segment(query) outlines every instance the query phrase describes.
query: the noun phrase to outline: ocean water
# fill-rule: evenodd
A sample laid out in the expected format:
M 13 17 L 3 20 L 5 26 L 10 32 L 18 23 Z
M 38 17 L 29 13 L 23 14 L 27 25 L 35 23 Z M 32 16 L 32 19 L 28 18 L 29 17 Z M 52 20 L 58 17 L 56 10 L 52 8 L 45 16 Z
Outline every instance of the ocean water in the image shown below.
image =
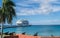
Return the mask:
M 16 34 L 20 34 L 24 32 L 26 32 L 27 35 L 33 35 L 37 32 L 38 32 L 38 36 L 52 36 L 50 35 L 56 36 L 60 36 L 60 25 L 31 25 L 33 26 L 26 27 L 22 27 L 12 28 L 8 28 L 4 29 L 4 32 L 15 32 Z

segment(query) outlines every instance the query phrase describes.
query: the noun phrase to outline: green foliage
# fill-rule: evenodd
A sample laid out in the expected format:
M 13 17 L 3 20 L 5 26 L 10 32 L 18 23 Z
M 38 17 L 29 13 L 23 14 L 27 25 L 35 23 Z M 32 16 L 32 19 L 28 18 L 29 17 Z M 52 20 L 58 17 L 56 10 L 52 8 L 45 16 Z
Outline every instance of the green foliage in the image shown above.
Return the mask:
M 15 5 L 13 1 L 11 0 L 3 0 L 3 4 L 0 10 L 0 23 L 3 23 L 1 22 L 5 23 L 6 20 L 7 22 L 8 23 L 12 23 L 13 17 L 17 16 L 16 15 L 14 7 Z

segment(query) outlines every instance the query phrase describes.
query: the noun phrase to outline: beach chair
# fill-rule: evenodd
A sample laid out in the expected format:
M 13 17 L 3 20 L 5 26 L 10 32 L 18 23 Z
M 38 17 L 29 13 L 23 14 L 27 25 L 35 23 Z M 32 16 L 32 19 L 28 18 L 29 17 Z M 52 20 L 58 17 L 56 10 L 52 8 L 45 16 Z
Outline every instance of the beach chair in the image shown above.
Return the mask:
M 10 32 L 6 32 L 2 34 L 8 35 L 9 33 Z
M 51 35 L 52 38 L 54 35 Z
M 13 32 L 9 33 L 9 35 L 14 35 L 15 33 L 16 32 Z
M 38 32 L 37 32 L 32 36 L 38 36 Z
M 20 38 L 17 36 L 6 36 L 3 38 Z
M 1 36 L 1 31 L 0 34 Z
M 25 32 L 21 33 L 24 35 L 27 33 Z

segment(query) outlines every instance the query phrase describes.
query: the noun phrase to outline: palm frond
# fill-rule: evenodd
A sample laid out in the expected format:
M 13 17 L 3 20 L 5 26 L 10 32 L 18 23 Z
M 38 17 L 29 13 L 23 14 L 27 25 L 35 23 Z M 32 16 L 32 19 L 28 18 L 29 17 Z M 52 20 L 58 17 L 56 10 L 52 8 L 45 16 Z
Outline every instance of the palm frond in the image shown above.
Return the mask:
M 8 15 L 10 16 L 7 16 L 7 20 L 8 24 L 12 23 L 12 19 L 13 19 L 12 15 Z
M 16 10 L 12 7 L 15 6 L 14 2 L 11 0 L 3 0 L 2 12 L 3 14 L 1 15 L 4 15 L 0 18 L 4 20 L 2 22 L 6 23 L 5 22 L 7 19 L 7 23 L 11 23 L 13 19 L 14 16 L 16 16 L 15 11 Z
M 13 1 L 9 0 L 4 4 L 7 6 L 16 6 Z

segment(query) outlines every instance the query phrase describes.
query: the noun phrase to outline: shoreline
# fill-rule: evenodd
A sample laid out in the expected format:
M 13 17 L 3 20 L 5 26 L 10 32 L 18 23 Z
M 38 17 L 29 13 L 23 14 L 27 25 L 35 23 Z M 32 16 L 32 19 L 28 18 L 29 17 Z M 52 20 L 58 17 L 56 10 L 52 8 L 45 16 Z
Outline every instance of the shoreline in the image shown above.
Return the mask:
M 27 35 L 21 34 L 17 34 L 16 35 L 20 37 L 18 38 L 25 38 L 23 37 L 28 38 L 60 38 L 60 36 L 37 36 Z
M 14 35 L 3 35 L 3 37 L 9 37 L 9 38 L 13 37 L 13 38 L 17 36 L 19 38 L 60 38 L 60 36 L 35 36 L 23 34 L 16 34 Z
M 18 35 L 22 35 L 31 36 L 35 36 L 33 35 L 22 34 L 15 34 Z M 60 37 L 60 36 L 40 36 L 43 37 Z M 38 34 L 37 36 L 39 36 Z

